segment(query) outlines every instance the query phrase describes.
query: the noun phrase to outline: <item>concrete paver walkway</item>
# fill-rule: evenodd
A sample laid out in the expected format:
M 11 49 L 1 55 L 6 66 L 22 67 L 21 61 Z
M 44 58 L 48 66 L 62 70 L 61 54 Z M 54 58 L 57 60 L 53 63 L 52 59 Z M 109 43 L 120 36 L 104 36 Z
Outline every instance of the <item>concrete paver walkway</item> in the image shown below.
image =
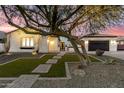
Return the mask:
M 60 53 L 56 55 L 58 56 L 64 56 L 65 54 L 65 52 L 60 52 Z
M 8 88 L 29 88 L 35 83 L 39 76 L 40 75 L 22 75 L 10 84 L 6 87 Z
M 65 53 L 59 53 L 58 55 L 53 57 L 53 59 L 49 59 L 46 63 L 47 64 L 41 64 L 38 66 L 32 71 L 32 75 L 22 75 L 15 80 L 11 83 L 6 86 L 8 88 L 28 88 L 32 87 L 32 86 L 37 80 L 39 76 L 40 75 L 33 75 L 33 73 L 48 73 L 53 64 L 56 64 L 58 62 L 58 58 L 59 59 L 63 56 L 64 56 Z M 13 59 L 21 56 L 19 55 L 21 54 L 17 55 L 16 56 L 12 55 L 6 56 L 9 57 L 11 58 L 11 56 Z M 12 57 L 12 56 L 14 56 L 14 57 Z M 10 60 L 9 58 L 8 60 Z
M 61 56 L 54 56 L 53 59 L 61 59 L 63 57 Z
M 50 64 L 56 64 L 58 61 L 58 59 L 50 59 L 45 63 Z
M 48 72 L 50 69 L 52 65 L 53 64 L 42 64 L 40 65 L 33 70 L 32 73 L 48 73 Z

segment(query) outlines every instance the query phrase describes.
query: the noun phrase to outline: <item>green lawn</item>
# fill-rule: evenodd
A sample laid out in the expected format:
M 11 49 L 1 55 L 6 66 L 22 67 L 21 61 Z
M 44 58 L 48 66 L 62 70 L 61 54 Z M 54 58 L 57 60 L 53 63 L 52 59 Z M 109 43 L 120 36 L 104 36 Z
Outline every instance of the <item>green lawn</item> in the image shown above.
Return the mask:
M 4 65 L 0 65 L 0 77 L 17 77 L 21 75 L 22 74 L 31 74 L 32 70 L 36 68 L 39 64 L 43 64 L 44 63 L 49 59 L 53 57 L 55 55 L 45 55 L 45 56 L 39 59 L 21 59 L 14 61 L 10 63 L 8 63 Z
M 52 55 L 46 55 L 43 57 L 39 59 L 20 59 L 4 65 L 0 65 L 0 77 L 17 77 L 21 75 L 22 74 L 32 74 L 31 72 L 39 65 L 45 63 L 48 59 L 52 58 L 55 54 L 50 54 Z M 38 73 L 36 73 L 41 75 L 39 76 L 46 77 L 65 77 L 66 73 L 65 75 L 65 64 L 63 63 L 68 62 L 79 62 L 79 59 L 77 55 L 75 54 L 66 54 L 60 59 L 59 59 L 57 64 L 53 64 L 52 67 L 49 72 L 44 74 L 42 73 L 43 74 Z M 91 61 L 94 62 L 98 62 L 98 60 L 93 58 L 91 58 Z
M 77 55 L 75 54 L 65 54 L 62 58 L 58 60 L 58 63 L 53 65 L 49 72 L 45 74 L 39 74 L 43 77 L 65 77 L 66 76 L 65 71 L 65 64 L 63 63 L 68 62 L 79 62 L 79 59 Z M 93 58 L 90 58 L 92 62 L 97 62 L 99 61 Z

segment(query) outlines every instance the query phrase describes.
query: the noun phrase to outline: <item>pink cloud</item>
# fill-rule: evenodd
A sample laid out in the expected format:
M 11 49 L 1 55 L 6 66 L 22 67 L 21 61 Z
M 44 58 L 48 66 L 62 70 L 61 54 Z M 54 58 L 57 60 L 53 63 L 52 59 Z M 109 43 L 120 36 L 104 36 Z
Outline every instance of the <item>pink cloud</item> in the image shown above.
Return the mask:
M 115 35 L 120 36 L 124 36 L 124 25 L 120 26 L 117 26 L 109 28 L 105 31 L 104 30 L 103 34 Z

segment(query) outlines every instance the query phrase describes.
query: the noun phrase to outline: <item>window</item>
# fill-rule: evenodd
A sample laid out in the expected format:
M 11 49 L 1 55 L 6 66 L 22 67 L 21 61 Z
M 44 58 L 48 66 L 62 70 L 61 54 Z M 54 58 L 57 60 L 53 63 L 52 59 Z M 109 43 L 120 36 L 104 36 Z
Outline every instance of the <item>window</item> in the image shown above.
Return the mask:
M 0 43 L 5 43 L 5 39 L 0 39 Z
M 24 48 L 33 48 L 34 46 L 34 39 L 31 37 L 26 37 L 22 38 L 21 46 Z

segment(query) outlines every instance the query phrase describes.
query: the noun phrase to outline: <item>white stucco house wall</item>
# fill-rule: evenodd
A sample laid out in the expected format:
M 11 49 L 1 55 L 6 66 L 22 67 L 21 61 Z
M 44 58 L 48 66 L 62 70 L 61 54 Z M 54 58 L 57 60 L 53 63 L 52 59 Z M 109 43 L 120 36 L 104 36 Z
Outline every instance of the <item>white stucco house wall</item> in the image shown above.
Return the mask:
M 71 44 L 67 38 L 63 37 L 58 38 L 55 36 L 45 36 L 33 34 L 27 34 L 22 31 L 23 30 L 17 29 L 19 30 L 12 31 L 8 33 L 7 34 L 7 44 L 10 46 L 9 51 L 10 52 L 30 52 L 37 51 L 41 53 L 58 52 L 63 51 L 74 52 L 74 50 Z M 111 35 L 100 34 L 96 34 L 94 35 L 88 35 L 83 37 L 82 40 L 84 41 L 85 47 L 87 51 L 96 51 L 96 49 L 101 49 L 105 51 L 110 51 L 115 52 L 120 51 L 124 51 L 124 37 L 120 37 Z M 30 31 L 36 31 L 31 29 L 30 29 L 26 28 Z M 78 44 L 78 46 L 81 52 L 81 48 Z
M 12 31 L 8 33 L 7 34 L 7 40 L 10 47 L 9 50 L 9 52 L 30 52 L 37 51 L 41 53 L 55 52 L 59 52 L 60 50 L 58 46 L 59 42 L 57 37 L 53 36 L 44 36 L 40 35 L 28 34 L 24 33 L 22 30 L 18 29 L 19 30 Z M 27 30 L 32 31 L 33 31 L 35 30 L 29 29 Z
M 94 35 L 88 35 L 83 37 L 82 39 L 84 42 L 86 50 L 90 52 L 91 51 L 96 51 L 96 49 L 101 49 L 105 51 L 111 52 L 124 51 L 124 38 L 122 35 L 121 37 L 112 35 L 102 34 L 96 34 Z M 64 41 L 65 43 L 68 47 L 68 51 L 70 52 L 74 52 L 74 50 L 71 44 L 67 39 L 63 39 L 63 43 Z M 80 51 L 81 51 L 81 47 L 78 45 Z
M 4 32 L 0 31 L 0 52 L 5 52 L 5 43 L 3 42 L 6 38 L 6 34 Z

